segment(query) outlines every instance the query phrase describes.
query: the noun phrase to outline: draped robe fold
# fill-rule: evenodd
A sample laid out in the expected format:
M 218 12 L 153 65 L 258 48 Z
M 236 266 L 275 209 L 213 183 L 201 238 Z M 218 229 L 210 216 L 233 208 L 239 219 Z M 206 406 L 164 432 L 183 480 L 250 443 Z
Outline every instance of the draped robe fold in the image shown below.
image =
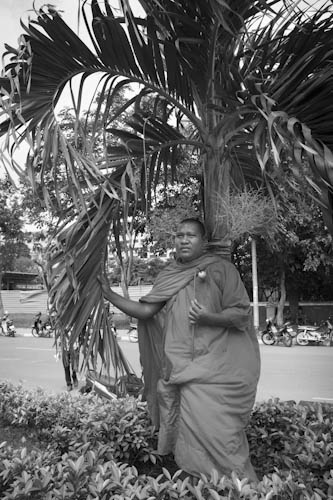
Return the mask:
M 204 473 L 210 475 L 213 468 L 221 474 L 229 474 L 233 469 L 240 475 L 255 479 L 255 473 L 250 462 L 248 445 L 245 430 L 254 403 L 260 368 L 259 346 L 253 329 L 248 295 L 236 269 L 231 263 L 215 255 L 205 254 L 194 261 L 183 263 L 174 262 L 160 273 L 151 292 L 140 300 L 144 302 L 161 302 L 166 304 L 161 311 L 149 320 L 139 321 L 139 347 L 145 385 L 145 395 L 153 422 L 159 429 L 158 453 L 163 454 L 173 453 L 178 467 L 193 475 Z M 195 298 L 212 312 L 244 317 L 243 326 L 223 327 L 219 326 L 191 325 L 188 317 L 191 301 Z

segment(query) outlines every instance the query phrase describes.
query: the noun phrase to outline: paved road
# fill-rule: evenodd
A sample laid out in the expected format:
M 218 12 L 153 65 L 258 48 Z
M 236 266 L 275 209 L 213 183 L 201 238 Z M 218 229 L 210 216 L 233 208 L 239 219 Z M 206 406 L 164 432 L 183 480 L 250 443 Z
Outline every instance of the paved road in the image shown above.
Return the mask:
M 53 338 L 36 338 L 29 335 L 24 336 L 19 334 L 14 338 L 0 336 L 0 380 L 8 380 L 16 384 L 22 384 L 29 389 L 33 389 L 39 387 L 55 394 L 66 390 L 66 386 L 62 361 L 57 358 Z M 120 341 L 120 344 L 134 372 L 140 374 L 140 365 L 137 344 L 128 342 L 126 336 L 126 341 Z M 85 377 L 79 374 L 79 387 L 85 384 Z
M 333 348 L 323 347 L 306 347 L 294 346 L 290 348 L 260 345 L 262 368 L 256 401 L 262 401 L 274 397 L 284 400 L 328 401 L 333 403 Z M 56 361 L 53 339 L 18 336 L 14 338 L 0 337 L 0 380 L 8 379 L 16 384 L 22 382 L 24 386 L 30 389 L 38 386 L 52 393 L 57 393 L 66 390 L 63 368 L 61 361 Z M 140 368 L 137 344 L 128 342 L 125 335 L 120 344 L 126 356 L 136 373 L 140 375 Z M 80 383 L 84 384 L 84 377 Z
M 261 375 L 258 387 L 257 400 L 260 401 L 269 399 L 271 397 L 278 397 L 282 400 L 294 400 L 298 403 L 300 400 L 313 401 L 327 401 L 333 403 L 333 348 L 327 347 L 308 346 L 304 347 L 299 346 L 295 346 L 288 348 L 277 346 L 269 346 L 261 345 L 260 347 L 262 364 Z

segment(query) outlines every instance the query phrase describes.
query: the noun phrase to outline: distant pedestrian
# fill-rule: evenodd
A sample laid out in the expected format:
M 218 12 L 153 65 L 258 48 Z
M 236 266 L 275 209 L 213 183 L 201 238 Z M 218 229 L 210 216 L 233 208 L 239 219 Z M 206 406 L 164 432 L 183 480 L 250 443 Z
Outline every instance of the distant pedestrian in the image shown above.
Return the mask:
M 41 329 L 42 327 L 42 318 L 41 320 L 42 313 L 40 312 L 38 312 L 33 319 L 33 326 L 38 334 Z
M 68 392 L 70 391 L 78 387 L 78 380 L 77 375 L 79 363 L 79 345 L 69 346 L 69 336 L 67 332 L 63 335 L 63 339 L 61 345 L 61 353 L 64 370 L 65 374 L 65 378 Z

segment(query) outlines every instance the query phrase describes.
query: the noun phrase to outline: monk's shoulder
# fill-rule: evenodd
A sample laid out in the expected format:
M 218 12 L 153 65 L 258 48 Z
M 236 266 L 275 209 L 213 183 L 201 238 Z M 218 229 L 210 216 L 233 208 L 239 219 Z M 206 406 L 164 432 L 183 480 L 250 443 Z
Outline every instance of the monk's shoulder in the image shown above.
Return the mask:
M 228 260 L 223 258 L 220 258 L 208 266 L 207 270 L 215 282 L 216 284 L 220 285 L 224 284 L 226 280 L 231 278 L 232 275 L 237 275 L 238 272 L 234 264 Z
M 216 259 L 213 263 L 209 264 L 208 268 L 212 271 L 220 273 L 226 273 L 236 271 L 236 268 L 234 264 L 230 261 L 226 259 L 221 257 L 221 258 Z

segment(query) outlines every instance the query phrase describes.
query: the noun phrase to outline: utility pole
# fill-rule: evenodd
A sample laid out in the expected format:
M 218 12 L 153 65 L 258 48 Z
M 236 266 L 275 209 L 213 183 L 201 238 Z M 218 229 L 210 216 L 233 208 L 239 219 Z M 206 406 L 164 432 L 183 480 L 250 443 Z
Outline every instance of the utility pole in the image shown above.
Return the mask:
M 259 312 L 258 289 L 258 282 L 257 263 L 257 259 L 256 242 L 255 238 L 251 237 L 251 244 L 252 266 L 252 274 L 253 296 L 253 319 L 255 331 L 258 332 L 259 328 Z

